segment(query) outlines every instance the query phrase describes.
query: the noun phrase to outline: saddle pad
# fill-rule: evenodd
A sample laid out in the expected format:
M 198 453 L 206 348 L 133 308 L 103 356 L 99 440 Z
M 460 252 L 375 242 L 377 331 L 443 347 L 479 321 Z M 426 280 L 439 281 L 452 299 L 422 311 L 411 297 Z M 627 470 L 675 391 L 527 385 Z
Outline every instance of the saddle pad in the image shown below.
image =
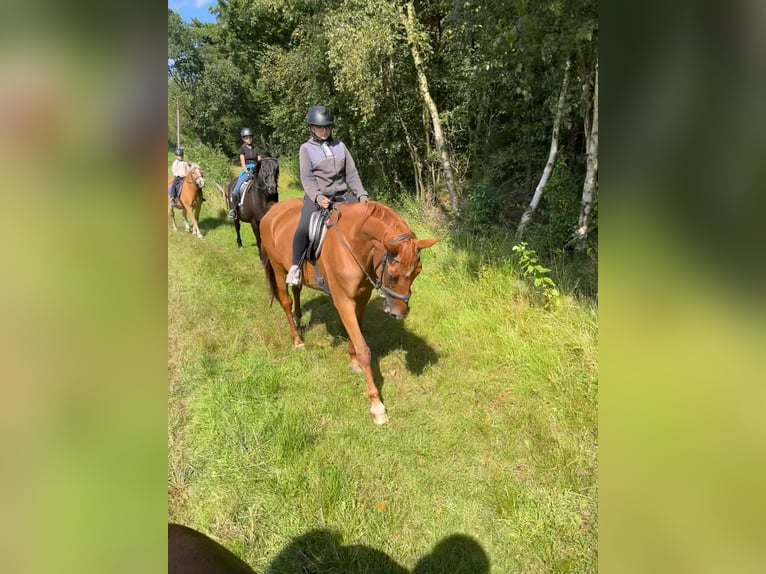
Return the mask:
M 245 195 L 252 185 L 253 181 L 252 179 L 244 181 L 240 188 L 240 197 L 239 206 L 242 207 L 244 203 Z
M 307 251 L 306 259 L 310 262 L 316 262 L 320 255 L 327 231 L 326 221 L 327 219 L 327 212 L 321 211 L 316 211 L 311 216 L 309 227 L 309 245 Z

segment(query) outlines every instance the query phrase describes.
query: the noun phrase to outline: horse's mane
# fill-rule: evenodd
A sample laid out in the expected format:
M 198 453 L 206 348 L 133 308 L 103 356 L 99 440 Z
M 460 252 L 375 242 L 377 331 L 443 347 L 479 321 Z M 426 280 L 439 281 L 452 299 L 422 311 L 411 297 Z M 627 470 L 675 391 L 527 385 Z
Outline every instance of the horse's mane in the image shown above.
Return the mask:
M 390 234 L 396 236 L 412 232 L 402 218 L 392 209 L 387 206 L 374 202 L 367 202 L 363 204 L 367 209 L 359 221 L 353 228 L 354 232 L 361 230 L 370 218 L 378 219 L 389 224 L 389 228 L 384 232 L 384 236 Z

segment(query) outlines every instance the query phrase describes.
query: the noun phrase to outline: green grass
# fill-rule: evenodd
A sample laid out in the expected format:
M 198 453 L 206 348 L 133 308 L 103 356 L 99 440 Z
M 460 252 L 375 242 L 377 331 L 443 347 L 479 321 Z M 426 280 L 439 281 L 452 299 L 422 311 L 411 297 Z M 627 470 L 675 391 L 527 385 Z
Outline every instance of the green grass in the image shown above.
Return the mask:
M 417 572 L 482 572 L 439 556 L 438 543 L 456 532 L 469 536 L 480 545 L 494 572 L 595 572 L 597 568 L 597 363 L 595 311 L 569 296 L 552 312 L 530 304 L 526 286 L 515 276 L 511 261 L 484 263 L 479 252 L 457 247 L 448 238 L 423 253 L 423 272 L 414 284 L 410 317 L 401 324 L 383 314 L 380 299 L 373 298 L 363 324 L 391 423 L 378 429 L 370 421 L 362 376 L 349 371 L 345 335 L 329 298 L 307 289 L 303 293 L 306 350 L 294 351 L 282 308 L 269 305 L 268 291 L 249 229 L 243 229 L 244 250 L 237 250 L 232 225 L 222 223 L 223 205 L 212 183 L 201 216 L 203 242 L 181 231 L 168 234 L 169 405 L 168 499 L 170 519 L 206 532 L 264 573 L 290 542 L 314 529 L 333 534 L 310 540 L 325 546 L 322 572 L 332 572 L 331 563 L 352 562 L 351 572 L 386 572 L 389 559 L 409 570 L 433 551 L 428 567 L 419 564 Z M 288 169 L 281 170 L 280 197 L 301 196 Z M 420 237 L 434 236 L 427 219 L 412 213 L 406 219 Z

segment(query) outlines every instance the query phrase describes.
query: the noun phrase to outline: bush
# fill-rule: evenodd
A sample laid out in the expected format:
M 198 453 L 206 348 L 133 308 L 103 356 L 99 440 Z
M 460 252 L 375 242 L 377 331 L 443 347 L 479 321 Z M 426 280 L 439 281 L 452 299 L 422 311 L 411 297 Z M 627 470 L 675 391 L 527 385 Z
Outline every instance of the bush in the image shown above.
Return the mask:
M 570 243 L 578 220 L 581 202 L 582 176 L 569 167 L 564 161 L 558 160 L 555 165 L 541 202 L 534 219 L 535 224 L 530 227 L 528 234 L 531 244 L 540 246 L 550 250 L 557 251 L 562 249 Z
M 230 179 L 234 177 L 235 163 L 223 153 L 220 149 L 216 149 L 200 144 L 194 144 L 185 148 L 185 160 L 192 162 L 197 163 L 204 169 L 205 177 L 212 184 L 211 188 L 215 189 L 214 183 L 218 183 L 225 189 Z
M 466 228 L 473 229 L 484 229 L 488 227 L 494 227 L 498 225 L 502 207 L 496 192 L 490 183 L 486 179 L 468 188 L 464 191 L 463 217 Z

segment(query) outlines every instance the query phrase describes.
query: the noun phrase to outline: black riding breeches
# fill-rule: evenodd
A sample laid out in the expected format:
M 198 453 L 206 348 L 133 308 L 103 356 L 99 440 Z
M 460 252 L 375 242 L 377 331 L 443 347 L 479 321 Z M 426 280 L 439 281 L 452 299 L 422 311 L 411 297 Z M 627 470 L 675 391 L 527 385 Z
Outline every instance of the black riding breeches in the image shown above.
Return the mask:
M 176 176 L 173 180 L 171 187 L 171 197 L 177 198 L 180 192 L 181 183 L 184 181 L 185 177 Z
M 304 200 L 298 225 L 293 240 L 292 265 L 298 265 L 304 253 L 308 247 L 309 241 L 308 235 L 311 216 L 314 212 L 320 210 L 320 207 L 306 196 L 304 196 Z

